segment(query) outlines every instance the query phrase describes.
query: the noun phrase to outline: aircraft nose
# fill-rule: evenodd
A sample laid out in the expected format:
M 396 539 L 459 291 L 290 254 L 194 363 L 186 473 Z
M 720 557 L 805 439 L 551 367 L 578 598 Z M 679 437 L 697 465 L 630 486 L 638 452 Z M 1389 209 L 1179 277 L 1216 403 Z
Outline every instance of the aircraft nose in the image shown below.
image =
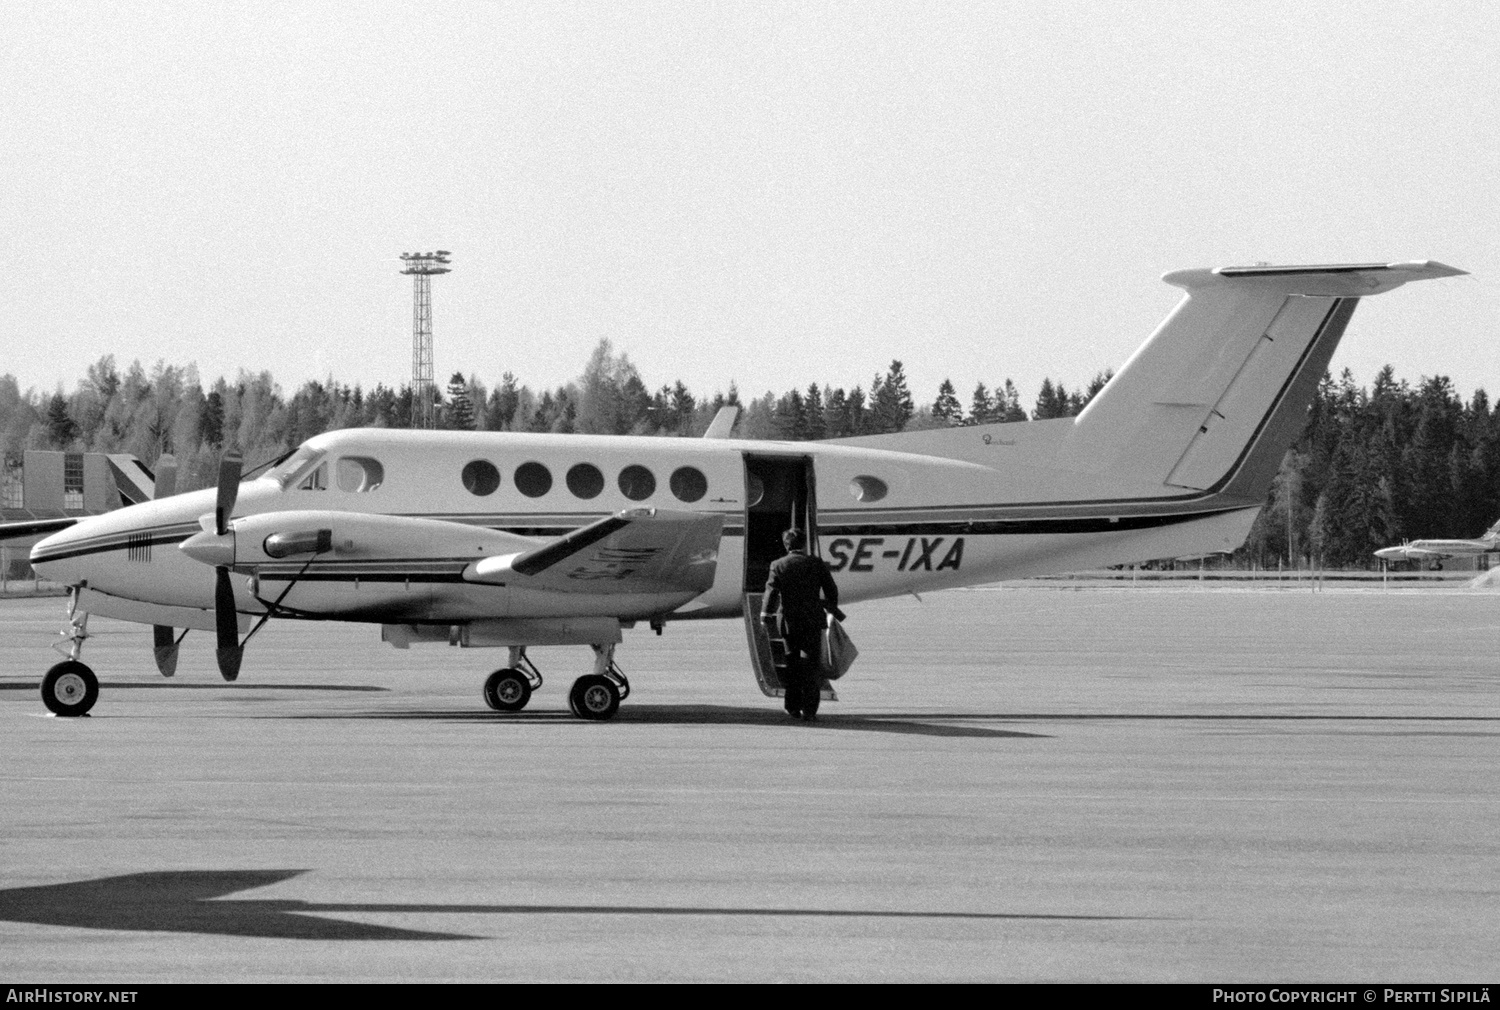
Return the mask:
M 179 549 L 193 559 L 212 567 L 228 567 L 234 565 L 235 555 L 235 540 L 233 531 L 221 534 L 211 531 L 204 531 L 190 537 L 179 545 Z
M 79 531 L 87 523 L 80 523 L 74 526 L 51 534 L 34 545 L 30 552 L 30 563 L 40 576 L 51 581 L 62 582 L 72 582 L 75 564 L 69 560 L 77 556 L 75 549 L 80 541 L 87 536 Z

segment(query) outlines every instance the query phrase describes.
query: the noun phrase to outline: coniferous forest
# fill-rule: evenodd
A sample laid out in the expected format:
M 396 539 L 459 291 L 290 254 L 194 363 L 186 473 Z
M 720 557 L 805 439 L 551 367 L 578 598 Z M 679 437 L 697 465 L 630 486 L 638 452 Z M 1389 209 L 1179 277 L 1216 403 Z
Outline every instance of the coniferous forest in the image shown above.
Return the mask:
M 1482 389 L 1464 403 L 1447 376 L 1423 377 L 1414 387 L 1386 366 L 1365 388 L 1347 370 L 1336 379 L 1325 375 L 1301 437 L 1288 452 L 1253 531 L 1234 559 L 1241 565 L 1349 568 L 1374 568 L 1373 551 L 1411 537 L 1474 537 L 1500 516 L 1500 408 L 1492 409 Z M 978 381 L 965 399 L 948 379 L 927 400 L 910 389 L 900 360 L 851 389 L 817 384 L 745 400 L 733 386 L 710 396 L 695 395 L 679 381 L 651 389 L 627 357 L 602 340 L 575 381 L 538 393 L 507 371 L 491 389 L 475 375 L 454 374 L 437 396 L 440 428 L 699 437 L 724 404 L 741 406 L 736 438 L 811 440 L 980 423 L 1015 422 L 1076 415 L 1108 380 L 1107 371 L 1073 391 L 1047 378 L 1029 411 L 1012 380 Z M 22 391 L 13 375 L 0 376 L 0 446 L 9 487 L 27 449 L 133 453 L 150 465 L 164 452 L 177 456 L 179 490 L 212 486 L 219 456 L 229 445 L 241 448 L 248 467 L 269 460 L 324 430 L 360 426 L 407 427 L 413 406 L 410 386 L 348 386 L 333 379 L 306 382 L 288 397 L 267 371 L 204 383 L 193 365 L 121 366 L 109 355 L 90 366 L 71 392 Z

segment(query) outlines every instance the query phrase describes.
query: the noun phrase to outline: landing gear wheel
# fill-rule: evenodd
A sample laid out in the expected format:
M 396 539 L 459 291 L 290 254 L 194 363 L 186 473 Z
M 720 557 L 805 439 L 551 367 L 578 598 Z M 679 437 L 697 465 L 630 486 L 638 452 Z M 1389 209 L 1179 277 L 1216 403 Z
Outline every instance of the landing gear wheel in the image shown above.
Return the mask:
M 621 698 L 618 687 L 609 679 L 601 675 L 591 674 L 579 678 L 570 690 L 569 702 L 574 714 L 584 719 L 602 721 L 612 718 L 618 710 Z
M 521 711 L 530 700 L 532 689 L 527 677 L 519 670 L 507 668 L 495 672 L 488 677 L 483 688 L 483 694 L 486 704 L 493 710 L 507 712 Z
M 89 667 L 74 660 L 68 660 L 52 667 L 45 676 L 41 685 L 42 700 L 47 708 L 56 715 L 64 717 L 84 716 L 97 701 L 99 690 L 97 678 Z

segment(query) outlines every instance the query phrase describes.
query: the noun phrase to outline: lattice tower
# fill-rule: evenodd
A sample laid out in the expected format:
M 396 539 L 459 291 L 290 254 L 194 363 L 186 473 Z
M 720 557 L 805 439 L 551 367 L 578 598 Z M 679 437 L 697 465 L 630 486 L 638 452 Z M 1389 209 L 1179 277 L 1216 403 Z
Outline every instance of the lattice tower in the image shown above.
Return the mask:
M 404 253 L 400 256 L 406 267 L 400 272 L 414 276 L 414 290 L 412 365 L 412 393 L 411 428 L 434 429 L 436 392 L 434 376 L 433 342 L 431 306 L 431 276 L 449 272 L 449 251 L 439 250 L 427 253 Z

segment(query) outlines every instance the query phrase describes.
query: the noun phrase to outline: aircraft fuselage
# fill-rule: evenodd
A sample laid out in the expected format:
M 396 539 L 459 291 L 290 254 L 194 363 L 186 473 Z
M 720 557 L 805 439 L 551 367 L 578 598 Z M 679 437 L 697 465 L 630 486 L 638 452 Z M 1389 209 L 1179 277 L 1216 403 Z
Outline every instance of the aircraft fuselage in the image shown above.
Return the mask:
M 283 615 L 386 623 L 459 622 L 499 617 L 587 616 L 614 612 L 624 620 L 732 617 L 741 613 L 745 591 L 759 591 L 782 529 L 808 525 L 848 602 L 1236 546 L 1257 509 L 1151 498 L 1122 487 L 1120 497 L 1067 500 L 1075 476 L 1028 464 L 1023 442 L 1053 437 L 1045 430 L 1059 421 L 1006 425 L 1009 445 L 996 446 L 994 465 L 837 444 L 535 434 L 347 429 L 312 438 L 292 460 L 240 486 L 232 524 L 266 533 L 283 514 L 289 529 L 330 527 L 336 550 L 318 558 L 269 559 L 242 535 L 233 563 L 236 610 L 254 615 L 296 580 L 280 603 Z M 634 609 L 590 595 L 539 592 L 466 581 L 462 572 L 477 560 L 553 538 L 627 508 L 654 508 L 720 514 L 725 524 L 712 588 L 686 602 L 643 598 Z M 136 505 L 87 520 L 40 543 L 33 560 L 41 575 L 135 604 L 207 612 L 213 607 L 214 568 L 178 550 L 213 510 L 215 493 L 209 489 Z M 180 626 L 211 626 L 208 616 L 190 625 L 183 614 L 146 616 L 146 610 L 116 607 L 116 615 Z

